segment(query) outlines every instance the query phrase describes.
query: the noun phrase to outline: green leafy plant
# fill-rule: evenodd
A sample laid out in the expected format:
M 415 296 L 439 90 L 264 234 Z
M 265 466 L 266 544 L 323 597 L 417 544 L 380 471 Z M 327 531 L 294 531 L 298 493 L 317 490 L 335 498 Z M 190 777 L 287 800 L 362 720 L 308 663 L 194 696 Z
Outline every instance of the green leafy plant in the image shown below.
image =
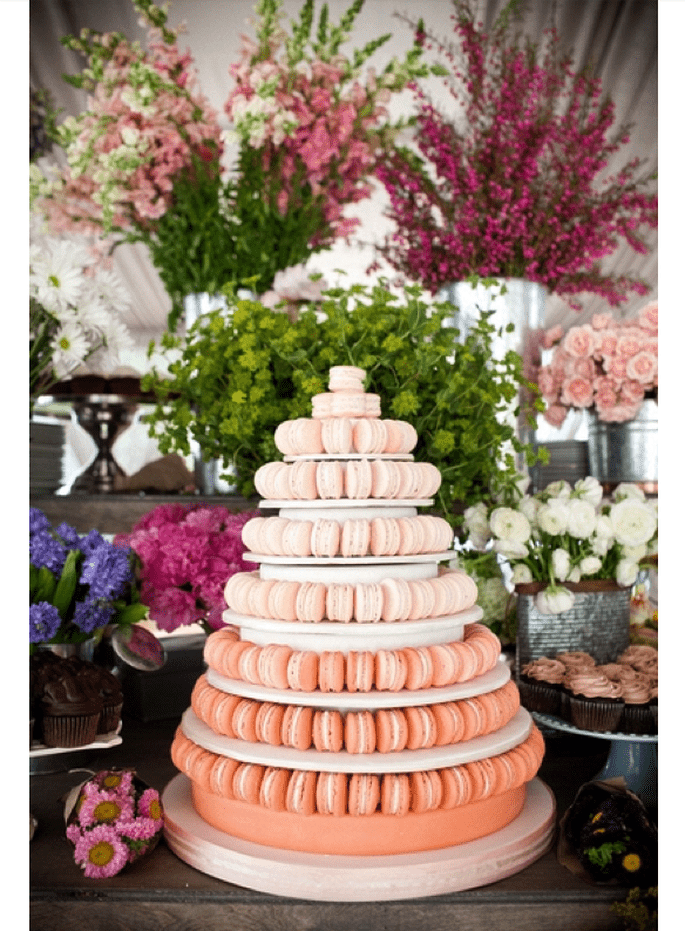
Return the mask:
M 504 500 L 514 494 L 517 480 L 516 454 L 535 459 L 531 448 L 517 440 L 515 428 L 506 417 L 524 384 L 521 358 L 513 351 L 500 360 L 493 358 L 492 346 L 496 331 L 485 311 L 465 338 L 451 322 L 456 308 L 450 303 L 425 303 L 419 286 L 409 286 L 398 296 L 382 282 L 373 286 L 334 287 L 324 292 L 320 306 L 306 305 L 293 322 L 286 314 L 271 311 L 256 300 L 239 299 L 228 289 L 226 311 L 215 311 L 199 318 L 184 337 L 167 332 L 149 354 L 161 351 L 168 373 L 153 370 L 144 380 L 144 388 L 155 392 L 159 401 L 149 416 L 150 431 L 163 451 L 189 452 L 191 438 L 197 442 L 205 459 L 221 459 L 232 465 L 238 493 L 250 498 L 254 493 L 253 474 L 261 464 L 280 457 L 274 442 L 275 428 L 284 420 L 311 416 L 311 396 L 326 391 L 330 367 L 352 364 L 366 370 L 366 390 L 381 395 L 382 417 L 411 421 L 420 436 L 414 457 L 433 462 L 442 472 L 442 485 L 436 497 L 436 509 L 458 527 L 462 508 L 481 500 Z

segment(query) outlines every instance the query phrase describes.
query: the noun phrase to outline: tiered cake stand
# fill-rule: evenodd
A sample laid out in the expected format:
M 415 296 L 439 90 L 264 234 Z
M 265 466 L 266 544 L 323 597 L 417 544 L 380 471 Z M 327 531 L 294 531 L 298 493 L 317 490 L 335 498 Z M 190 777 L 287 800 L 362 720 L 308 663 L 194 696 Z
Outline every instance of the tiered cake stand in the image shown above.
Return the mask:
M 569 723 L 551 715 L 533 712 L 533 718 L 540 723 L 556 730 L 577 735 L 587 736 L 610 741 L 609 755 L 604 766 L 595 778 L 600 781 L 623 776 L 627 788 L 639 796 L 647 808 L 657 807 L 658 798 L 657 759 L 658 736 L 591 731 L 580 729 Z

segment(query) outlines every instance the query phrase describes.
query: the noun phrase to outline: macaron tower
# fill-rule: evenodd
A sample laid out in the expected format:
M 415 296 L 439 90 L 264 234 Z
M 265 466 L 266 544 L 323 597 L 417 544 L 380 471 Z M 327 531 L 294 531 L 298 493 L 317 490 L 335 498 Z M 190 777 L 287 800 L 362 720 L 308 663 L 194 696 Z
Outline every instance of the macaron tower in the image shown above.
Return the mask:
M 495 635 L 482 624 L 476 586 L 468 575 L 450 567 L 454 538 L 448 521 L 429 512 L 442 477 L 435 466 L 413 460 L 417 434 L 409 423 L 382 418 L 379 396 L 364 392 L 365 371 L 343 365 L 330 370 L 329 391 L 312 398 L 312 416 L 279 424 L 274 437 L 283 460 L 262 465 L 254 477 L 264 513 L 246 523 L 242 536 L 255 570 L 235 574 L 226 582 L 226 626 L 208 636 L 205 649 L 206 671 L 198 680 L 172 744 L 172 761 L 188 781 L 195 816 L 222 835 L 271 849 L 346 858 L 403 855 L 463 846 L 503 830 L 520 816 L 544 754 L 541 734 L 522 705 Z

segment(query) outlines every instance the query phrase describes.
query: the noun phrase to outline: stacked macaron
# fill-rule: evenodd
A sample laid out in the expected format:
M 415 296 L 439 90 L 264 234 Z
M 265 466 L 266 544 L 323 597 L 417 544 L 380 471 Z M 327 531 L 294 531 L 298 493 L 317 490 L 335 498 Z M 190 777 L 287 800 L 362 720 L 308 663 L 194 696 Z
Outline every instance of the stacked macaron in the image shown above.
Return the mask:
M 204 654 L 207 670 L 198 680 L 171 749 L 175 765 L 191 779 L 194 810 L 213 827 L 259 844 L 329 854 L 368 849 L 362 815 L 378 815 L 373 831 L 380 852 L 407 852 L 456 844 L 500 830 L 522 811 L 526 783 L 535 775 L 542 759 L 542 740 L 501 657 L 500 641 L 481 621 L 476 585 L 468 575 L 452 566 L 454 535 L 448 519 L 418 509 L 431 506 L 440 486 L 440 471 L 431 464 L 413 461 L 418 434 L 410 424 L 381 417 L 379 396 L 364 391 L 365 372 L 350 365 L 331 368 L 328 390 L 312 397 L 312 415 L 279 424 L 274 438 L 284 460 L 263 465 L 254 476 L 263 508 L 273 512 L 250 519 L 243 527 L 244 559 L 258 568 L 233 574 L 225 584 L 226 626 L 207 637 Z
M 331 621 L 338 622 L 387 622 L 440 617 L 464 611 L 476 604 L 477 588 L 471 577 L 459 570 L 447 569 L 434 577 L 424 579 L 384 578 L 377 582 L 343 582 L 299 581 L 295 579 L 262 578 L 258 572 L 239 572 L 230 577 L 224 591 L 226 600 L 237 614 L 290 621 L 315 622 Z

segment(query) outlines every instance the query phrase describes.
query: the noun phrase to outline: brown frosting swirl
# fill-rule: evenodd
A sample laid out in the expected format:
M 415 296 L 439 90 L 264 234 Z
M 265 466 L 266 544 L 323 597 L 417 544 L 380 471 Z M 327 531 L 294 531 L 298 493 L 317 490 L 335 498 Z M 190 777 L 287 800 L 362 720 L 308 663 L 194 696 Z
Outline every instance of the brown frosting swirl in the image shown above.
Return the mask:
M 102 708 L 102 701 L 87 684 L 80 680 L 75 676 L 70 676 L 57 680 L 50 681 L 45 685 L 41 702 L 44 715 L 83 715 L 98 714 Z
M 655 670 L 658 669 L 658 649 L 649 645 L 641 645 L 635 644 L 628 647 L 620 656 L 618 662 L 629 665 L 639 671 Z
M 649 677 L 637 673 L 634 678 L 622 684 L 623 699 L 627 704 L 645 704 L 649 702 L 651 696 L 652 686 Z
M 588 653 L 580 651 L 571 651 L 557 654 L 555 658 L 559 661 L 562 662 L 568 671 L 596 666 L 596 660 Z
M 586 668 L 567 674 L 565 682 L 568 689 L 575 695 L 588 698 L 603 698 L 617 700 L 621 698 L 621 688 L 617 683 L 610 680 L 595 668 L 591 669 Z
M 545 683 L 552 684 L 561 684 L 565 671 L 564 665 L 558 660 L 546 657 L 541 657 L 524 665 L 521 670 L 522 674 L 531 679 Z

